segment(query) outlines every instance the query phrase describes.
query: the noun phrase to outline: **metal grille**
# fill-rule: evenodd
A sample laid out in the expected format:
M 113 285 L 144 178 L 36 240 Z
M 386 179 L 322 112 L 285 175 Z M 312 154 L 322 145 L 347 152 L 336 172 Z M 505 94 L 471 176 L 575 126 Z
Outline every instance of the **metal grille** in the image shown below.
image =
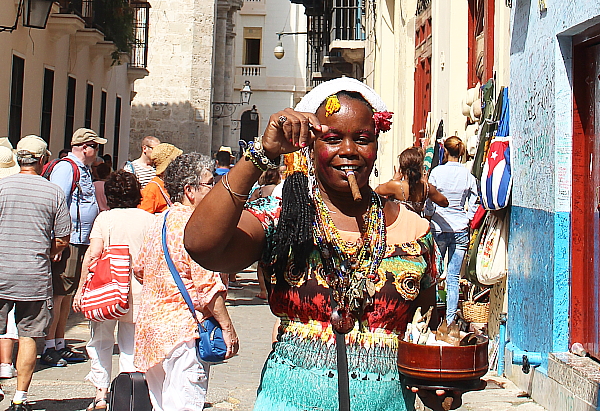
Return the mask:
M 361 0 L 334 0 L 332 15 L 331 40 L 365 40 L 365 32 L 362 23 L 362 11 Z
M 327 29 L 327 20 L 325 16 L 321 14 L 322 15 L 311 15 L 307 16 L 308 34 L 307 39 L 308 43 L 307 78 L 307 84 L 314 87 L 322 81 L 313 78 L 313 74 L 321 71 L 324 52 L 324 47 L 329 44 L 329 40 L 327 39 L 329 32 Z
M 417 5 L 416 14 L 417 16 L 423 12 L 430 6 L 431 2 L 431 0 L 419 0 L 417 1 Z
M 129 65 L 130 67 L 139 68 L 147 68 L 148 52 L 148 40 L 149 14 L 150 4 L 147 2 L 131 2 L 130 5 L 134 12 L 134 40 L 131 45 L 131 57 Z

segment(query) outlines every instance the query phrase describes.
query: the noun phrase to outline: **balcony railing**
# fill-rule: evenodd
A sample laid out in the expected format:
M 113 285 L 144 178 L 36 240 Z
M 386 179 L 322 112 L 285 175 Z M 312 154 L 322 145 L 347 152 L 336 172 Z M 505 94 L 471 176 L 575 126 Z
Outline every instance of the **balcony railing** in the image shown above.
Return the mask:
M 78 15 L 85 21 L 86 27 L 98 29 L 105 35 L 106 39 L 114 42 L 118 49 L 113 55 L 114 60 L 118 60 L 118 52 L 130 52 L 130 67 L 145 68 L 147 64 L 148 50 L 149 2 L 142 0 L 122 0 L 122 2 L 108 2 L 96 0 L 58 0 L 61 8 L 59 12 Z
M 148 43 L 149 15 L 150 3 L 143 1 L 132 1 L 130 4 L 134 12 L 134 39 L 131 45 L 131 57 L 129 65 L 130 67 L 139 68 L 147 68 L 148 52 Z
M 241 71 L 241 75 L 244 76 L 249 76 L 254 77 L 263 75 L 265 73 L 262 73 L 265 68 L 265 66 L 253 65 L 243 65 L 237 67 L 242 70 Z
M 331 36 L 331 40 L 365 40 L 365 32 L 363 24 L 363 12 L 360 0 L 334 0 L 332 11 Z
M 430 6 L 431 2 L 431 0 L 418 0 L 417 3 L 416 13 L 417 17 L 419 15 L 423 12 Z

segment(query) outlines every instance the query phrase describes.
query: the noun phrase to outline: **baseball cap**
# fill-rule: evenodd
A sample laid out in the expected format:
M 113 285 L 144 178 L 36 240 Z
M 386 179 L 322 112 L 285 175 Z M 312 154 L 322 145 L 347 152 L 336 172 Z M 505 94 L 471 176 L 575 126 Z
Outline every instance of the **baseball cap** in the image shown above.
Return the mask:
M 4 146 L 0 146 L 0 178 L 3 178 L 13 174 L 19 173 L 20 168 L 15 160 L 14 155 L 12 150 Z
M 47 148 L 47 143 L 41 137 L 34 135 L 29 135 L 22 138 L 18 143 L 16 149 L 17 156 L 21 158 L 40 158 L 47 154 L 47 155 L 51 155 L 51 152 Z
M 90 129 L 84 128 L 78 128 L 74 133 L 72 137 L 71 144 L 72 146 L 77 145 L 83 144 L 89 142 L 95 142 L 99 144 L 106 144 L 108 140 L 98 136 L 96 132 Z

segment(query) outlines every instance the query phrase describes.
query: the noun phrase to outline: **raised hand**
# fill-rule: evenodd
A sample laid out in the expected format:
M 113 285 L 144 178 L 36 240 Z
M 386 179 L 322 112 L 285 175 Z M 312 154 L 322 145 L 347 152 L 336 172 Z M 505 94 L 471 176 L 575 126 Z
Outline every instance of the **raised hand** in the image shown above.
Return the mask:
M 262 139 L 262 145 L 268 158 L 274 159 L 282 154 L 291 153 L 309 145 L 319 136 L 323 133 L 328 131 L 327 125 L 321 125 L 315 114 L 297 112 L 289 107 L 270 116 L 269 122 Z

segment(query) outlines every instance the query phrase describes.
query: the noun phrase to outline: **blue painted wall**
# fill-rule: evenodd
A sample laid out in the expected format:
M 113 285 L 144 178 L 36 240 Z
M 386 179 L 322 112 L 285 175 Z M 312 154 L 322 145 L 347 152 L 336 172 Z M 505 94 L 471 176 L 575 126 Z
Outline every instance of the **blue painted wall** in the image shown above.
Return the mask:
M 537 0 L 514 0 L 511 12 L 511 33 L 510 54 L 511 76 L 510 92 L 511 106 L 510 128 L 513 139 L 513 171 L 514 181 L 509 248 L 509 270 L 508 281 L 509 317 L 507 325 L 510 340 L 521 349 L 545 353 L 568 350 L 569 311 L 571 179 L 572 131 L 571 37 L 600 22 L 600 2 L 596 0 L 575 0 L 547 1 L 548 9 L 540 12 Z

